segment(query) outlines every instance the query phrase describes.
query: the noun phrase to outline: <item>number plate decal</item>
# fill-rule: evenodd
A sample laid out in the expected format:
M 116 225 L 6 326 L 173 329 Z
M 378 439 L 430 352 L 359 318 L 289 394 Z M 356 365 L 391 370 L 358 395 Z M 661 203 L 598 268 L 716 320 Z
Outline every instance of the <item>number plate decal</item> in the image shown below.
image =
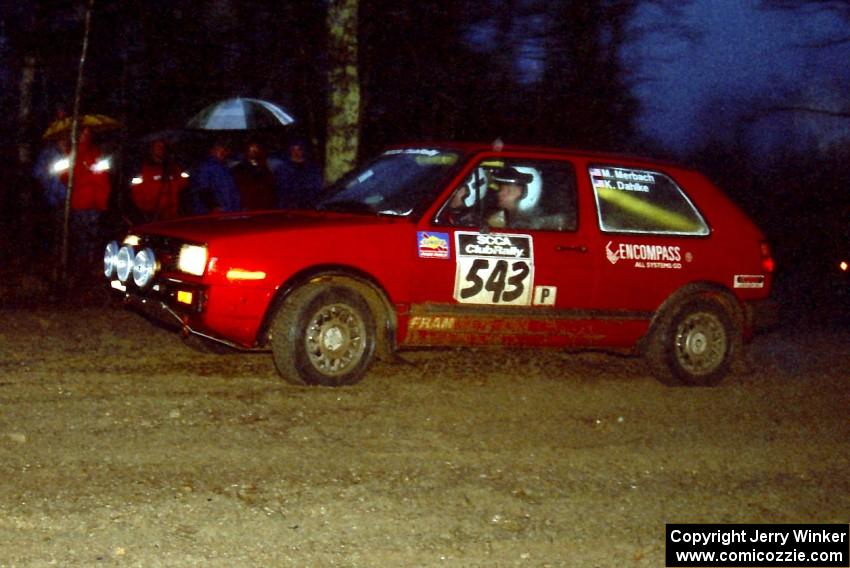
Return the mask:
M 454 291 L 454 299 L 460 303 L 503 305 L 530 305 L 534 283 L 533 240 L 529 235 L 495 233 L 487 234 L 472 232 L 455 232 L 456 272 Z

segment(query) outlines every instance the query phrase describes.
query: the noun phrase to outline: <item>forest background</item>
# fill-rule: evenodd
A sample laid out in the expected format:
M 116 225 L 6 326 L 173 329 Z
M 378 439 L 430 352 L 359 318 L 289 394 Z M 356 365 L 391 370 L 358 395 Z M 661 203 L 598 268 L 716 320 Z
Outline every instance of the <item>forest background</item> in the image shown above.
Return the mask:
M 841 248 L 849 249 L 847 223 L 850 212 L 850 63 L 837 71 L 838 88 L 822 89 L 804 74 L 798 82 L 752 92 L 705 91 L 693 113 L 697 118 L 686 140 L 666 135 L 663 120 L 647 126 L 647 117 L 672 104 L 677 85 L 663 70 L 674 65 L 683 50 L 700 50 L 706 31 L 692 17 L 704 2 L 656 0 L 481 0 L 345 0 L 313 1 L 160 0 L 117 2 L 37 0 L 4 4 L 0 32 L 0 147 L 3 169 L 0 261 L 17 258 L 29 239 L 38 239 L 38 199 L 29 174 L 45 130 L 59 108 L 72 108 L 87 9 L 92 21 L 80 99 L 80 111 L 103 113 L 118 118 L 116 183 L 119 208 L 127 189 L 121 166 L 152 132 L 179 129 L 206 104 L 232 96 L 258 97 L 280 103 L 298 119 L 294 131 L 310 140 L 330 180 L 386 145 L 399 142 L 438 140 L 489 140 L 621 151 L 672 159 L 699 168 L 715 181 L 766 231 L 788 281 L 817 280 Z M 818 54 L 850 45 L 850 0 L 752 0 L 750 9 L 799 21 L 828 21 L 823 33 L 789 39 L 797 50 Z

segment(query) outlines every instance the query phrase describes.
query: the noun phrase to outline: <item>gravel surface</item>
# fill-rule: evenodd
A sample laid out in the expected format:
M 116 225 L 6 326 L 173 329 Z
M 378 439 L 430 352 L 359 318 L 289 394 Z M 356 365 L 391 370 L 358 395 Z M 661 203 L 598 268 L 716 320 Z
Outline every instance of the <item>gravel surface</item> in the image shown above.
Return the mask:
M 361 384 L 342 389 L 298 388 L 277 378 L 269 354 L 204 354 L 189 349 L 179 337 L 127 311 L 105 307 L 0 310 L 0 560 L 2 566 L 61 565 L 172 566 L 663 566 L 665 522 L 847 523 L 850 518 L 849 334 L 843 331 L 781 329 L 759 337 L 750 351 L 749 370 L 711 389 L 667 388 L 649 377 L 639 359 L 596 353 L 489 351 L 439 351 L 406 353 L 403 361 L 376 365 Z

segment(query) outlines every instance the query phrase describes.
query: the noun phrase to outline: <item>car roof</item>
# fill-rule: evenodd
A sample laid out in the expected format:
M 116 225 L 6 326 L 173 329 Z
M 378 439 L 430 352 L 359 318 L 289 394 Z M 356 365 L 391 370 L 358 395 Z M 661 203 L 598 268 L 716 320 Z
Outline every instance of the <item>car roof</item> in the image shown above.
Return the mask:
M 636 162 L 697 172 L 694 168 L 669 160 L 623 152 L 614 152 L 536 145 L 503 144 L 497 149 L 498 141 L 489 143 L 472 141 L 451 141 L 431 142 L 428 141 L 398 144 L 394 145 L 386 149 L 423 148 L 423 147 L 448 150 L 454 150 L 470 154 L 508 152 L 512 153 L 535 154 L 550 156 L 590 158 L 602 161 L 620 160 Z

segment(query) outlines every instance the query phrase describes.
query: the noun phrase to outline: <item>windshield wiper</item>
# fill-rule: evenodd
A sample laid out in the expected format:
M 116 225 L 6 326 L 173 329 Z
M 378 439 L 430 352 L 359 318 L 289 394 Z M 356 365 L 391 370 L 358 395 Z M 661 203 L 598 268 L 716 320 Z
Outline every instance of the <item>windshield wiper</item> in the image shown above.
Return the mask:
M 360 201 L 354 200 L 342 200 L 340 201 L 332 201 L 319 204 L 316 208 L 317 211 L 331 211 L 342 212 L 365 213 L 375 213 L 374 209 L 369 205 Z

